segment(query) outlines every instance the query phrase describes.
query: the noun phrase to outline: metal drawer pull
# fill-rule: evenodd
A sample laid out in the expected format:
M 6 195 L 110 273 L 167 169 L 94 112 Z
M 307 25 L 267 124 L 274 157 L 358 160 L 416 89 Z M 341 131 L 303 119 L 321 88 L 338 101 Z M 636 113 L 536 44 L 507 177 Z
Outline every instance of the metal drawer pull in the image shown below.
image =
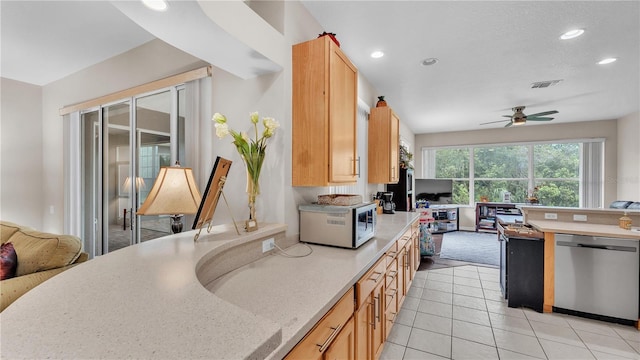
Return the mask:
M 387 296 L 389 296 L 393 298 L 397 294 L 398 290 L 396 289 L 390 289 L 394 291 L 393 292 L 392 294 L 387 294 Z
M 334 327 L 330 327 L 333 331 L 329 337 L 322 345 L 318 344 L 315 345 L 319 347 L 319 352 L 324 352 L 338 334 L 342 328 L 343 324 L 338 325 L 340 326 Z
M 375 296 L 374 299 L 375 300 L 374 305 L 375 317 L 376 321 L 380 321 L 380 311 L 381 307 L 379 303 L 380 299 L 379 300 L 379 296 Z
M 397 313 L 391 312 L 390 311 L 390 315 L 394 316 L 391 319 L 391 317 L 387 320 L 393 323 L 395 320 Z
M 374 321 L 373 322 L 369 324 L 374 326 L 373 327 L 374 331 L 376 329 L 375 312 L 375 300 L 374 303 L 369 303 L 369 305 L 373 305 L 371 307 L 372 317 L 370 318 Z
M 396 277 L 397 273 L 398 272 L 393 270 L 391 271 L 390 271 L 388 276 L 392 279 L 394 279 Z
M 397 254 L 397 252 L 396 252 L 391 251 L 387 253 L 387 256 L 390 257 L 395 257 Z
M 367 279 L 373 281 L 377 283 L 380 279 L 383 274 L 382 272 L 374 272 L 371 274 L 377 274 L 377 277 L 374 279 L 370 277 L 371 278 Z

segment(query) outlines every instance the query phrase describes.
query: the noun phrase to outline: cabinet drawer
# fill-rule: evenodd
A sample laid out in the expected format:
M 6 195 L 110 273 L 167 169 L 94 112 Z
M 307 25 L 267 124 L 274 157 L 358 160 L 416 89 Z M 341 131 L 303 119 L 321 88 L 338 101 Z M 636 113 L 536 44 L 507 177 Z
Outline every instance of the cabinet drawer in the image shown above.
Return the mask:
M 386 296 L 385 305 L 387 309 L 390 305 L 390 303 L 396 304 L 396 300 L 398 293 L 398 279 L 394 277 L 394 280 L 390 283 L 388 287 L 385 288 L 385 298 Z
M 305 359 L 318 358 L 318 354 L 324 352 L 339 333 L 352 316 L 354 312 L 354 292 L 352 287 L 338 302 L 295 347 L 284 359 Z
M 361 306 L 369 296 L 375 287 L 383 281 L 384 281 L 386 269 L 386 257 L 382 257 L 356 284 L 356 297 L 357 309 Z
M 411 233 L 415 235 L 419 233 L 419 220 L 416 220 L 411 226 Z
M 393 302 L 392 300 L 387 306 L 385 312 L 385 331 L 387 338 L 395 321 L 397 315 L 398 309 L 396 304 L 395 297 Z
M 385 279 L 385 287 L 389 287 L 394 280 L 397 279 L 398 271 L 398 259 L 396 258 L 387 268 Z
M 387 251 L 384 256 L 385 262 L 386 260 L 386 265 L 384 266 L 388 266 L 393 262 L 397 255 L 398 251 L 398 245 L 396 241 Z
M 396 241 L 398 250 L 399 250 L 406 245 L 405 244 L 411 239 L 411 230 L 408 230 Z

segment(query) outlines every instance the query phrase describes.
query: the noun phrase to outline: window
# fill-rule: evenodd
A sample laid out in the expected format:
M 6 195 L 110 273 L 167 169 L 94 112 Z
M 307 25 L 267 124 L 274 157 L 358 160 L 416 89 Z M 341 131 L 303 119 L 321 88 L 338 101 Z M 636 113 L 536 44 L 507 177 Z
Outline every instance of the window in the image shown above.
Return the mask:
M 602 203 L 602 166 L 603 140 L 592 140 L 554 143 L 548 142 L 540 143 L 479 145 L 460 147 L 434 148 L 423 148 L 423 178 L 452 179 L 454 183 L 453 192 L 453 202 L 457 204 L 471 204 L 485 199 L 494 202 L 502 202 L 504 192 L 509 192 L 511 202 L 524 203 L 534 192 L 542 205 L 549 206 L 579 207 L 581 206 L 600 207 Z

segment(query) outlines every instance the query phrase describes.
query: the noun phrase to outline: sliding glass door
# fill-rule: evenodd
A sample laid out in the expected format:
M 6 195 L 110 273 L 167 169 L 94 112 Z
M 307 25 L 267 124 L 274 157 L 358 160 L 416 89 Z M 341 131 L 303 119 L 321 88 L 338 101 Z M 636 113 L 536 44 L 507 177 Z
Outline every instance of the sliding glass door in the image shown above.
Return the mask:
M 161 166 L 171 166 L 183 156 L 184 142 L 184 117 L 179 114 L 179 96 L 184 95 L 181 86 L 127 99 L 83 112 L 81 121 L 83 138 L 83 186 L 82 191 L 84 236 L 90 239 L 91 249 L 87 249 L 94 256 L 105 254 L 134 244 L 171 234 L 169 216 L 140 216 L 134 215 L 150 191 Z

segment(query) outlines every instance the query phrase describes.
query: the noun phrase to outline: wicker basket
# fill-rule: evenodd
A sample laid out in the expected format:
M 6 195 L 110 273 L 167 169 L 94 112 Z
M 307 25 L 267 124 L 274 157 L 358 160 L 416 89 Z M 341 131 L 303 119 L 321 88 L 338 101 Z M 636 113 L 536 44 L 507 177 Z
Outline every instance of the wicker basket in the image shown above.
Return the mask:
M 347 206 L 354 205 L 362 203 L 362 195 L 342 194 L 333 194 L 329 195 L 318 195 L 318 204 L 323 205 L 328 205 Z

